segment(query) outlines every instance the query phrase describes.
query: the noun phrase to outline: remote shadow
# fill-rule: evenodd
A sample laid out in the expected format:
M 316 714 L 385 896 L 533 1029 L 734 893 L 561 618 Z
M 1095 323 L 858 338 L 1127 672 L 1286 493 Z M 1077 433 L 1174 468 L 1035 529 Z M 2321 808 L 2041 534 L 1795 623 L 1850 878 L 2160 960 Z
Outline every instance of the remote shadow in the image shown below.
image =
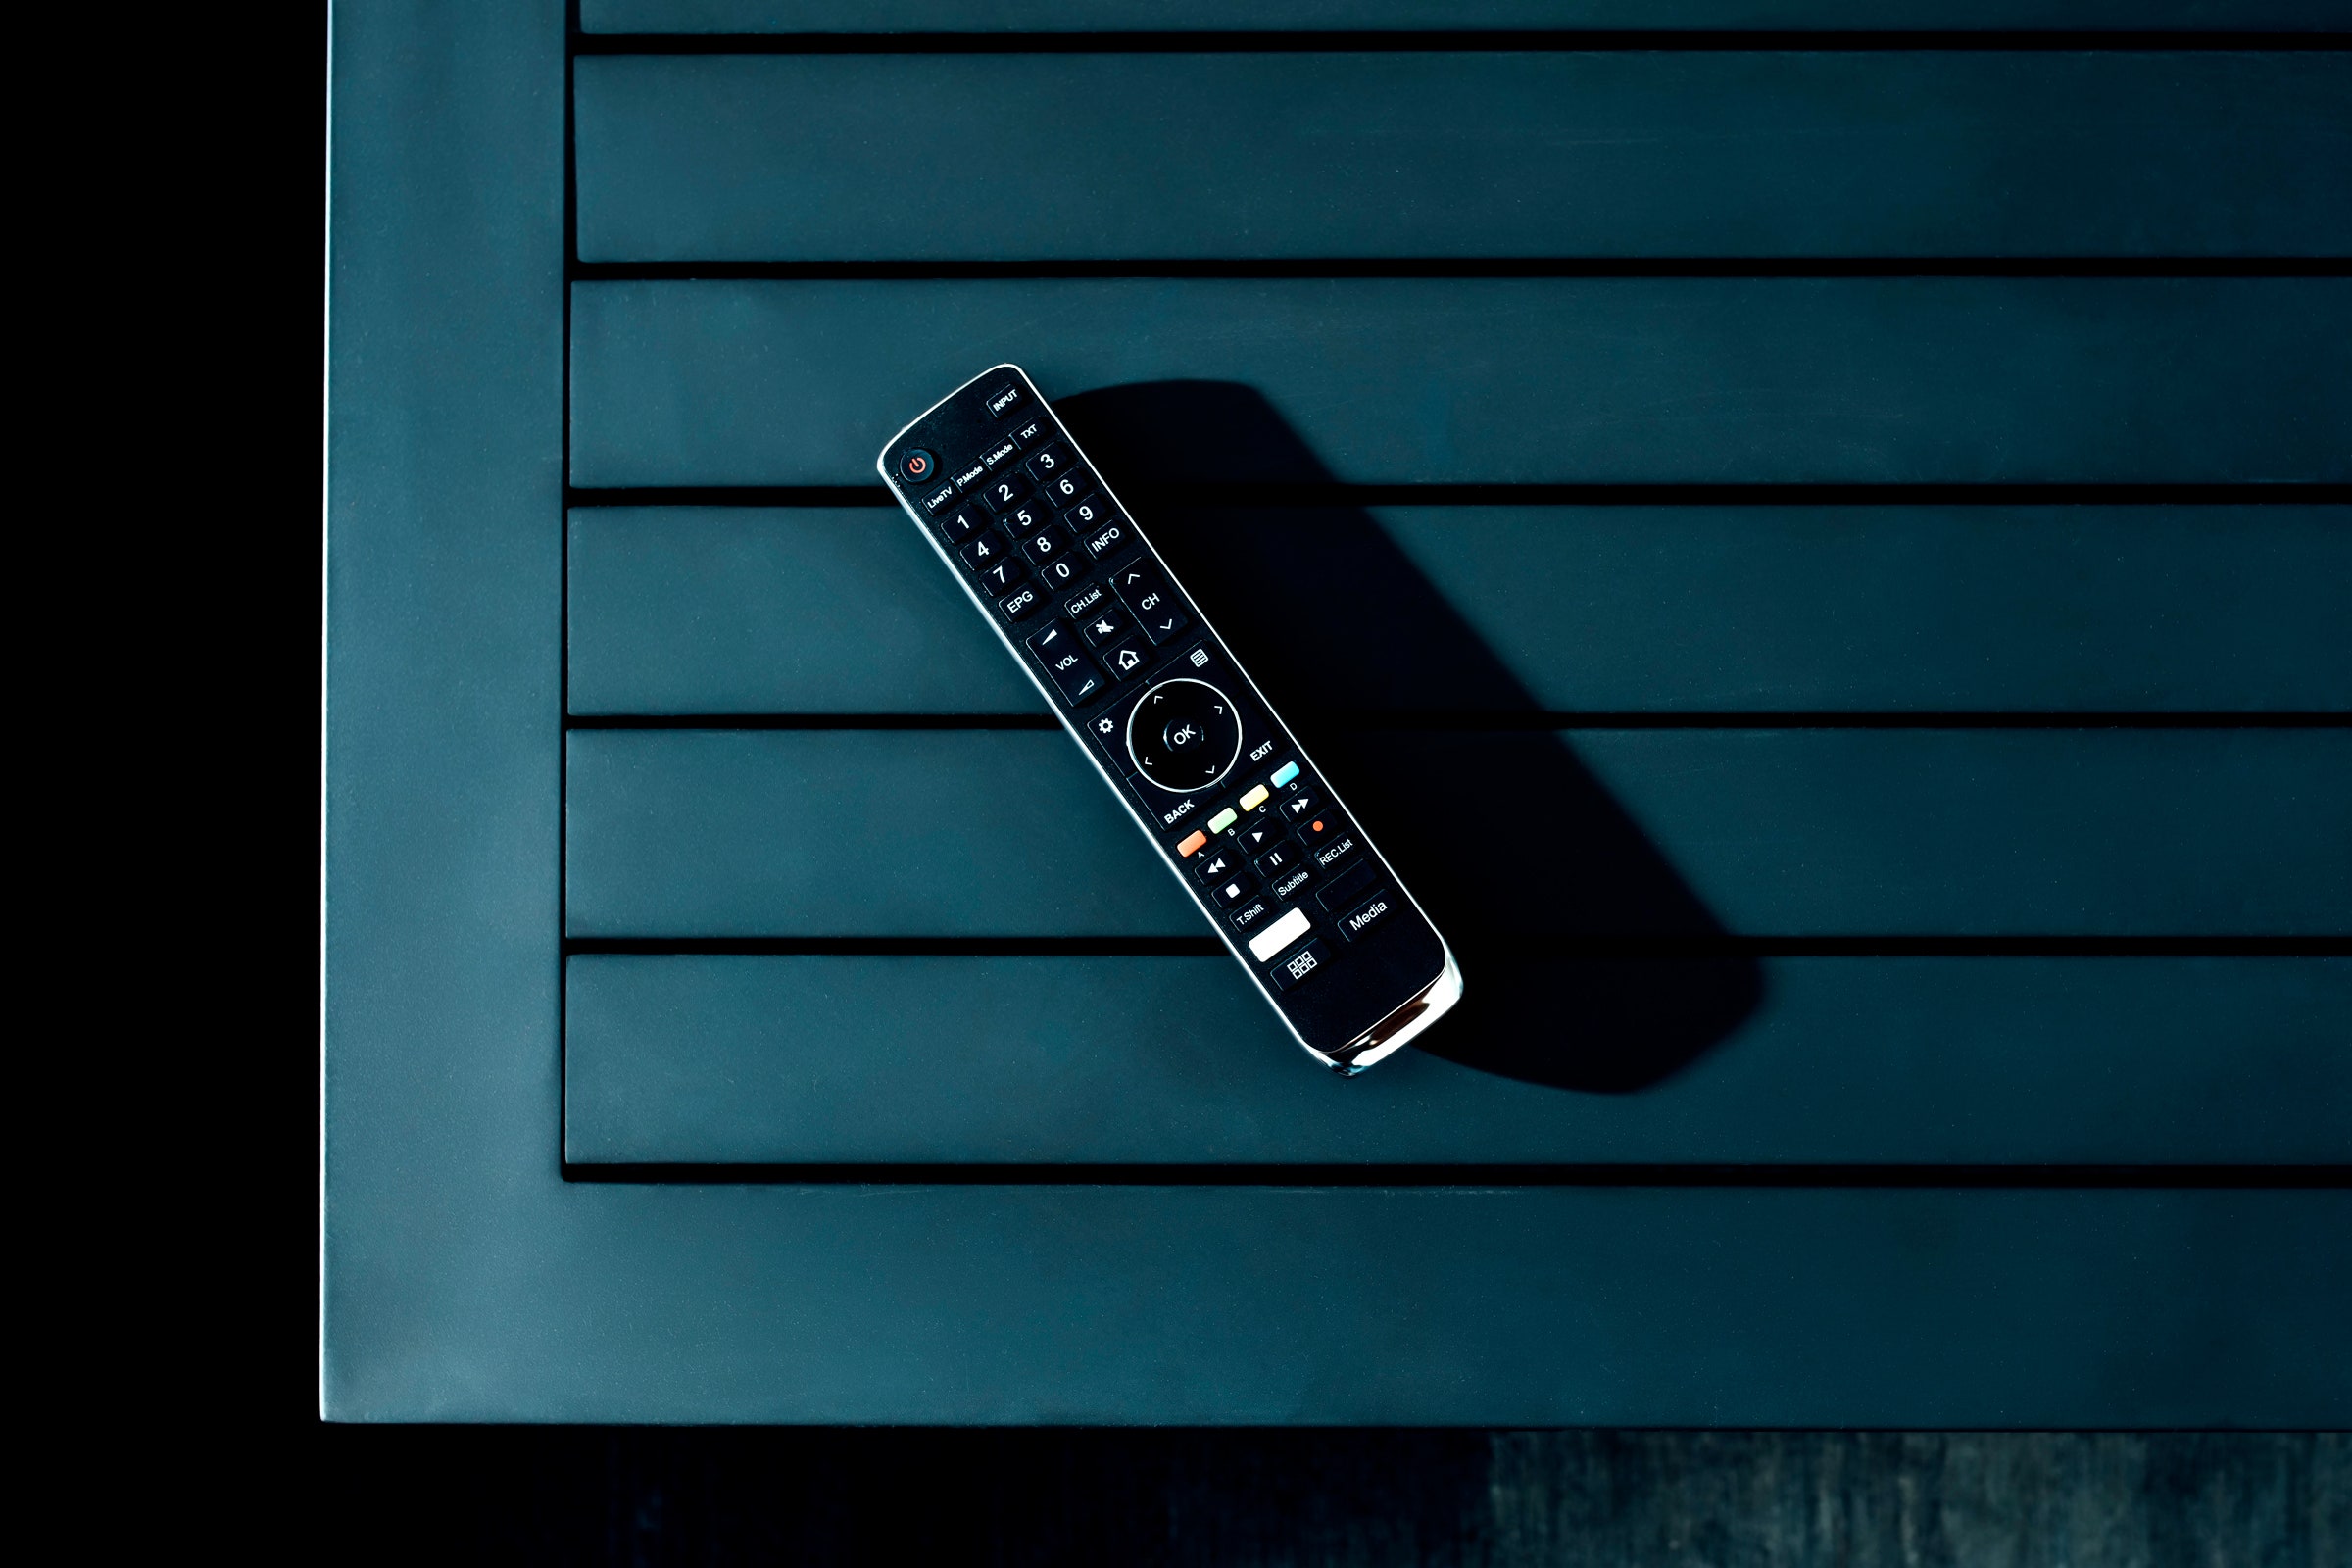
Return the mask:
M 1665 1080 L 1728 1036 L 1755 1009 L 1763 990 L 1757 964 L 1722 949 L 1723 928 L 1548 722 L 1538 702 L 1362 507 L 1332 502 L 1333 477 L 1259 393 L 1236 382 L 1174 381 L 1119 386 L 1060 399 L 1055 405 L 1080 442 L 1114 475 L 1152 539 L 1309 750 L 1329 766 L 1352 806 L 1451 944 L 1466 979 L 1462 1007 L 1420 1048 L 1459 1064 L 1533 1083 L 1596 1092 L 1632 1092 Z

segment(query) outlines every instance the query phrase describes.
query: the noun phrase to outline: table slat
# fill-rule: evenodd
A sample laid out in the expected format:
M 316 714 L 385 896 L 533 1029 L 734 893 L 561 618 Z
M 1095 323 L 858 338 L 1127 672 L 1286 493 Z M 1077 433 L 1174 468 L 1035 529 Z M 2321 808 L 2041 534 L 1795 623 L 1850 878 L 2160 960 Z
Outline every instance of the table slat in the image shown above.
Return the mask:
M 2338 53 L 1938 52 L 1553 52 L 644 56 L 582 59 L 575 68 L 579 251 L 586 262 L 1081 261 L 1137 258 L 2341 256 L 2352 248 L 2352 208 L 2339 189 L 2352 157 L 2352 59 Z
M 1468 1001 L 1427 1043 L 1349 1082 L 1313 1067 L 1230 961 L 1219 956 L 576 956 L 567 964 L 565 1149 L 573 1163 L 1397 1164 L 1634 1163 L 2124 1164 L 2352 1162 L 2352 960 L 2293 958 L 1771 958 L 1758 967 L 1696 959 L 1604 958 L 1470 961 Z M 1512 1014 L 1546 1000 L 1547 1021 Z
M 1788 712 L 2341 711 L 2352 708 L 2352 639 L 2344 636 L 2340 585 L 2352 581 L 2352 509 L 2339 506 L 1524 507 L 1249 508 L 1159 503 L 1141 507 L 1153 538 L 1229 636 L 1266 627 L 1254 672 L 1320 708 L 1376 711 Z M 570 514 L 568 700 L 575 714 L 1042 713 L 1046 706 L 900 512 L 870 508 L 583 508 Z M 1350 671 L 1345 687 L 1326 690 L 1311 677 L 1335 666 Z
M 2331 935 L 2352 929 L 2352 730 L 1714 730 L 1481 733 L 1333 730 L 1315 755 L 1466 958 L 1495 939 L 1576 934 L 2042 936 Z M 1206 926 L 1073 742 L 1056 730 L 594 731 L 569 736 L 566 930 L 575 937 L 1146 937 L 1205 935 Z
M 2352 280 L 2340 278 L 1681 278 L 1020 279 L 947 281 L 628 281 L 574 286 L 570 479 L 586 487 L 873 484 L 880 445 L 920 410 L 995 361 L 1023 363 L 1050 399 L 1128 383 L 1209 378 L 1256 388 L 1283 423 L 1280 443 L 1195 442 L 1187 478 L 1241 486 L 1266 476 L 1270 443 L 1305 448 L 1338 480 L 1373 483 L 2227 482 L 2352 480 Z

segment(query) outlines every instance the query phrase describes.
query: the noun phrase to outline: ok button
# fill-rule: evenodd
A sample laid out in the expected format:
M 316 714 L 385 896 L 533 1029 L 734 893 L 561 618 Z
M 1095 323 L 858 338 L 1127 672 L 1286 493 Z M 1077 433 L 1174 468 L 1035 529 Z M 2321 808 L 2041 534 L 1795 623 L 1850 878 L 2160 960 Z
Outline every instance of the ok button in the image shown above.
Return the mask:
M 1228 774 L 1238 759 L 1243 735 L 1235 705 L 1223 692 L 1203 681 L 1186 677 L 1164 681 L 1149 690 L 1130 714 L 1126 745 L 1140 776 L 1161 789 L 1181 794 L 1205 788 Z

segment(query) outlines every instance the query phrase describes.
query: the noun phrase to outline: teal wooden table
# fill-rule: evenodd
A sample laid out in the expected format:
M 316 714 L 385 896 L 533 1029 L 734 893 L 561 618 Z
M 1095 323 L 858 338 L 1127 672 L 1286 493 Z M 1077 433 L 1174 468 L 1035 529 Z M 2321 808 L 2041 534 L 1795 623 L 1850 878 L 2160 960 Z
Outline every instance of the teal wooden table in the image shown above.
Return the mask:
M 2352 1424 L 2352 62 L 2328 5 L 1855 8 L 1839 1 L 1133 6 L 1117 33 L 1068 0 L 960 8 L 629 0 L 448 7 L 339 5 L 332 41 L 322 1404 L 336 1419 L 2280 1428 Z M 908 415 L 993 361 L 1028 367 L 1416 878 L 1468 977 L 1462 1013 L 1376 1073 L 1343 1083 L 1303 1063 L 882 493 L 871 456 Z

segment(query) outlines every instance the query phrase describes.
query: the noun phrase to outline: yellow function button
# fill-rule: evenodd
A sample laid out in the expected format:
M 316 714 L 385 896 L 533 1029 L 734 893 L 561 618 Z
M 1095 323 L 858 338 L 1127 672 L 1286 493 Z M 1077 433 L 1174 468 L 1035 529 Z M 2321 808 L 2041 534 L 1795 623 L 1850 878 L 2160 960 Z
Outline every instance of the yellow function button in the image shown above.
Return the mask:
M 1240 809 L 1244 811 L 1253 810 L 1264 804 L 1270 797 L 1270 790 L 1264 785 L 1258 785 L 1243 796 L 1238 803 Z

